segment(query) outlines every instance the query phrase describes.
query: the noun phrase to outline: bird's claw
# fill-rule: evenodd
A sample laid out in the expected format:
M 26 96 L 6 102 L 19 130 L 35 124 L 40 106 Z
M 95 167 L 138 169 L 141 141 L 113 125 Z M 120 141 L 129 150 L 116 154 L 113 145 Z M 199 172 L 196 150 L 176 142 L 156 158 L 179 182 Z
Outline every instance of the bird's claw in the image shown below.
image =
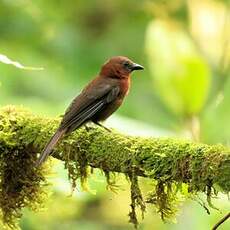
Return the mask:
M 84 127 L 87 132 L 88 132 L 93 128 L 89 126 L 90 125 L 85 124 Z

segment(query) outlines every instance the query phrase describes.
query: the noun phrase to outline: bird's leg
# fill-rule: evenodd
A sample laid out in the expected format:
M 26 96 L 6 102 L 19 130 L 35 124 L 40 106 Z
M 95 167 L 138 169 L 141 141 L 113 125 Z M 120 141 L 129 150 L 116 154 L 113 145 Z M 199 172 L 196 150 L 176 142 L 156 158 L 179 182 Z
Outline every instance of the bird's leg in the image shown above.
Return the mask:
M 96 121 L 94 121 L 92 122 L 99 126 L 103 128 L 109 132 L 112 132 L 112 130 L 106 127 L 100 123 Z
M 88 133 L 90 130 L 91 129 L 93 128 L 89 126 L 90 125 L 84 124 L 84 127 Z

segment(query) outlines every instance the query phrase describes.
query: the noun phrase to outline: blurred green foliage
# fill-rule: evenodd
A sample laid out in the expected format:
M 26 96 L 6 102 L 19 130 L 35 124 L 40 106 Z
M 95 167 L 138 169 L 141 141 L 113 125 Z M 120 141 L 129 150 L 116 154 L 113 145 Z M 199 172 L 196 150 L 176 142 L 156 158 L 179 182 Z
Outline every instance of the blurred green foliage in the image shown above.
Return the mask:
M 209 91 L 210 77 L 209 67 L 205 61 L 198 53 L 188 35 L 181 29 L 177 26 L 167 22 L 154 20 L 149 26 L 147 31 L 146 46 L 149 58 L 149 65 L 151 69 L 155 86 L 161 97 L 170 110 L 180 116 L 191 116 L 200 112 L 204 105 Z
M 227 145 L 230 134 L 229 116 L 230 112 L 230 83 L 228 79 L 230 74 L 230 18 L 229 1 L 208 0 L 198 1 L 173 0 L 169 1 L 159 0 L 145 0 L 141 1 L 125 0 L 95 0 L 89 1 L 55 0 L 1 0 L 0 5 L 0 53 L 27 66 L 44 67 L 43 71 L 24 70 L 0 63 L 0 105 L 13 104 L 23 104 L 39 114 L 48 115 L 60 115 L 74 96 L 79 93 L 83 86 L 98 73 L 100 67 L 107 58 L 116 55 L 125 55 L 146 67 L 144 72 L 132 75 L 132 89 L 124 105 L 116 114 L 144 121 L 154 130 L 163 129 L 172 134 L 189 137 L 191 132 L 196 132 L 201 141 L 209 143 L 215 143 L 220 142 Z M 127 197 L 120 192 L 118 197 L 103 191 L 93 198 L 93 202 L 86 200 L 79 200 L 79 194 L 69 202 L 63 193 L 55 192 L 55 198 L 52 204 L 48 205 L 49 211 L 41 216 L 27 212 L 22 222 L 22 229 L 57 229 L 62 216 L 65 229 L 75 229 L 80 225 L 84 229 L 128 229 L 125 207 L 128 205 Z M 200 224 L 195 229 L 204 229 L 208 226 L 213 225 L 220 215 L 211 218 L 200 212 L 200 207 L 196 208 L 189 206 L 183 209 L 183 214 L 178 221 L 178 225 L 163 225 L 149 211 L 141 229 L 152 229 L 152 225 L 159 229 L 180 229 L 189 228 L 188 224 L 192 219 Z M 106 210 L 99 214 L 95 219 L 88 216 L 101 209 Z M 100 190 L 102 184 L 95 183 L 96 191 Z M 111 209 L 117 202 L 126 204 Z M 84 214 L 80 212 L 83 206 L 88 208 Z M 114 204 L 108 209 L 104 208 L 110 203 Z M 229 222 L 222 228 L 228 230 Z M 192 123 L 195 116 L 197 124 Z M 187 209 L 192 213 L 192 218 L 188 213 Z M 112 209 L 113 216 L 108 217 Z M 55 211 L 62 209 L 62 214 Z M 107 217 L 109 222 L 104 224 Z M 117 221 L 118 225 L 111 225 Z M 209 224 L 204 222 L 210 220 Z

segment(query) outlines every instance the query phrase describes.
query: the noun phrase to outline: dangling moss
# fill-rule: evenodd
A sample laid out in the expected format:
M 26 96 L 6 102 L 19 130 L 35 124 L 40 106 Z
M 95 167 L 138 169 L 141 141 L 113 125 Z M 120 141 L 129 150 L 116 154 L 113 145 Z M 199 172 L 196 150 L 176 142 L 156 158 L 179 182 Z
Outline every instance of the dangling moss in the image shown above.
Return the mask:
M 83 127 L 63 139 L 56 147 L 53 152 L 54 157 L 65 162 L 73 188 L 77 187 L 76 182 L 79 178 L 83 187 L 87 190 L 87 179 L 92 168 L 99 168 L 104 172 L 109 186 L 115 184 L 116 179 L 110 179 L 114 173 L 122 173 L 130 179 L 131 201 L 130 221 L 137 227 L 138 222 L 136 212 L 138 206 L 144 214 L 145 208 L 145 200 L 138 182 L 138 177 L 146 177 L 152 184 L 146 203 L 153 204 L 163 220 L 172 218 L 177 210 L 181 196 L 196 199 L 200 193 L 206 194 L 208 206 L 215 208 L 211 200 L 221 192 L 227 194 L 230 190 L 230 149 L 220 145 L 208 145 L 170 138 L 143 138 L 126 136 L 115 132 L 108 132 L 101 128 L 95 127 L 88 129 Z M 46 119 L 36 116 L 22 108 L 17 108 L 10 106 L 0 110 L 0 207 L 3 221 L 14 229 L 24 207 L 35 209 L 44 204 L 44 199 L 47 193 L 47 183 L 45 177 L 49 168 L 47 163 L 38 169 L 34 167 L 35 160 L 57 127 L 60 119 Z M 206 204 L 199 202 L 206 208 Z
M 160 213 L 161 218 L 163 221 L 174 218 L 175 215 L 178 210 L 178 203 L 179 199 L 177 195 L 178 189 L 178 187 L 169 182 L 158 181 L 154 188 L 154 190 L 149 193 L 146 201 L 147 203 L 155 205 L 157 212 Z
M 73 192 L 77 185 L 77 180 L 80 179 L 82 189 L 86 191 L 88 190 L 87 187 L 87 180 L 89 173 L 89 169 L 87 159 L 86 159 L 84 154 L 78 155 L 80 154 L 76 154 L 75 157 L 75 161 L 70 160 L 69 157 L 70 152 L 68 148 L 65 148 L 65 146 L 63 146 L 63 150 L 65 153 L 65 155 L 63 155 L 63 159 L 65 163 L 65 167 L 68 171 L 68 176 L 70 181 L 72 185 L 72 190 Z
M 17 227 L 18 221 L 22 215 L 22 208 L 27 207 L 35 211 L 44 201 L 47 197 L 48 190 L 46 188 L 48 185 L 44 175 L 50 173 L 48 169 L 44 167 L 37 169 L 34 166 L 36 158 L 36 149 L 32 140 L 27 136 L 18 136 L 18 132 L 23 130 L 22 122 L 22 117 L 16 117 L 17 113 L 14 107 L 9 107 L 0 112 L 0 204 L 2 220 L 9 228 L 16 229 Z M 23 111 L 26 116 L 27 112 Z M 31 123 L 31 128 L 34 126 Z
M 132 173 L 128 175 L 131 184 L 130 188 L 131 194 L 131 205 L 130 203 L 131 210 L 129 213 L 129 217 L 130 217 L 129 221 L 134 225 L 136 229 L 138 225 L 138 221 L 136 212 L 136 208 L 139 207 L 142 213 L 142 220 L 144 217 L 144 213 L 146 209 L 145 203 L 143 198 L 142 195 L 141 190 L 138 183 L 138 178 L 135 174 L 134 170 Z

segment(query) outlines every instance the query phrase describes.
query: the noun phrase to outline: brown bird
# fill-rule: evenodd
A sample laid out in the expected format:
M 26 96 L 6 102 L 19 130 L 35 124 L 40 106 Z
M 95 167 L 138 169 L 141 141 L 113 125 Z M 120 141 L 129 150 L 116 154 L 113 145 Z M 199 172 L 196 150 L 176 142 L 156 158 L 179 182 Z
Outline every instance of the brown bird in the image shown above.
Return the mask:
M 130 75 L 132 71 L 136 70 L 140 70 L 145 69 L 140 65 L 135 63 L 126 57 L 120 56 L 115 56 L 106 62 L 102 67 L 99 75 L 88 84 L 79 95 L 75 98 L 67 109 L 58 129 L 46 145 L 44 149 L 36 163 L 37 166 L 41 165 L 52 151 L 54 147 L 61 138 L 65 135 L 70 133 L 78 128 L 84 124 L 91 121 L 100 126 L 99 122 L 104 120 L 110 116 L 114 112 L 119 108 L 122 103 L 124 98 L 128 93 L 130 86 Z

